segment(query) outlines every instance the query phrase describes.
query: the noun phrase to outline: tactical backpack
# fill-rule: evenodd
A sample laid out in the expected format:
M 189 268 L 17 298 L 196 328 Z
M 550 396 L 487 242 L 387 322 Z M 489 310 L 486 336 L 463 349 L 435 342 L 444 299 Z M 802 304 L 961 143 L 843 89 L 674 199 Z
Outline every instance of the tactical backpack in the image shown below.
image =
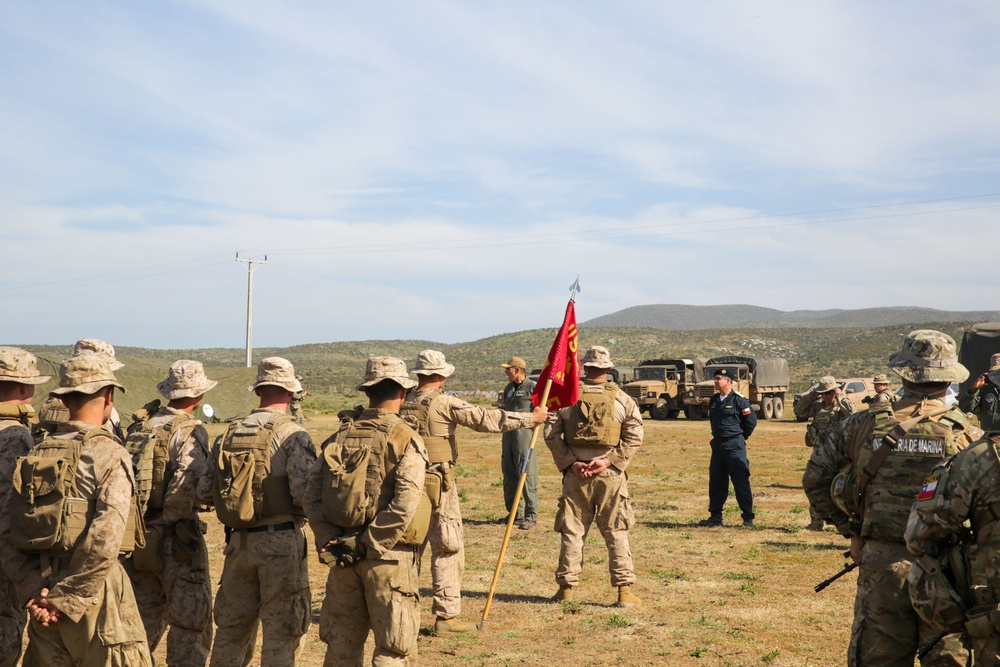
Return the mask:
M 405 420 L 395 415 L 380 419 L 344 420 L 339 430 L 321 445 L 324 464 L 322 495 L 324 518 L 336 526 L 347 529 L 362 529 L 371 523 L 380 509 L 387 507 L 394 492 L 393 487 L 383 488 L 387 472 L 384 461 L 386 448 L 390 447 L 402 452 L 409 443 L 408 427 Z M 437 479 L 435 496 L 435 484 L 426 482 L 417 511 L 399 542 L 403 544 L 422 545 L 427 537 L 432 509 L 440 505 L 440 472 L 428 471 L 426 475 Z
M 161 401 L 155 400 L 132 414 L 134 422 L 130 425 L 124 445 L 131 456 L 135 475 L 136 491 L 140 509 L 145 517 L 162 510 L 164 498 L 169 481 L 167 470 L 169 462 L 169 445 L 175 433 L 185 429 L 189 432 L 197 426 L 197 420 L 189 414 L 180 415 L 158 428 L 148 428 L 148 421 L 159 408 Z
M 280 426 L 293 421 L 289 415 L 276 415 L 273 419 L 259 426 L 244 426 L 241 421 L 231 424 L 225 435 L 218 438 L 213 446 L 212 462 L 215 467 L 213 490 L 215 509 L 220 522 L 230 528 L 239 529 L 247 528 L 267 517 L 282 514 L 303 515 L 303 510 L 292 503 L 287 476 L 275 477 L 270 475 L 271 464 L 270 447 L 275 432 Z
M 618 389 L 614 383 L 607 383 L 600 387 L 585 386 L 577 403 L 570 408 L 568 416 L 565 422 L 566 442 L 572 446 L 595 446 L 616 447 L 620 443 L 622 424 L 613 417 Z
M 429 421 L 428 417 L 431 405 L 444 395 L 439 388 L 428 392 L 417 401 L 406 401 L 400 409 L 400 416 L 414 427 L 423 440 L 431 463 L 444 463 L 457 461 L 457 442 L 452 433 L 446 436 L 432 435 L 429 430 Z
M 32 406 L 27 403 L 15 405 L 11 404 L 0 404 L 0 421 L 16 421 L 30 430 L 33 426 L 32 421 L 36 414 Z
M 907 576 L 908 590 L 912 606 L 920 618 L 937 629 L 950 632 L 964 632 L 967 612 L 973 605 L 969 583 L 966 543 L 962 541 L 947 548 L 937 558 L 924 554 L 915 560 Z
M 108 434 L 95 427 L 87 432 L 79 432 L 72 438 L 58 438 L 46 437 L 25 456 L 19 458 L 15 465 L 11 493 L 8 502 L 12 541 L 15 547 L 24 551 L 64 556 L 71 554 L 84 536 L 94 517 L 96 501 L 82 498 L 78 490 L 76 479 L 78 466 L 82 451 L 92 436 Z M 130 553 L 133 549 L 144 545 L 144 526 L 133 496 L 120 549 L 120 553 Z

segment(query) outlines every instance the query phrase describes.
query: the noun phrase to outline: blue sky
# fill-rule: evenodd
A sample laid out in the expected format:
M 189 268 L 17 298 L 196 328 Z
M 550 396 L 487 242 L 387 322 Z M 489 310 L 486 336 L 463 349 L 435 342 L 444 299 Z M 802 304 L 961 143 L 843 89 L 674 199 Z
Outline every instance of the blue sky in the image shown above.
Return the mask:
M 746 303 L 788 310 L 913 305 L 955 310 L 1000 309 L 989 266 L 1000 241 L 1000 8 L 996 3 L 744 2 L 422 2 L 87 2 L 3 3 L 0 8 L 0 228 L 5 257 L 0 281 L 7 343 L 67 343 L 92 335 L 120 344 L 159 347 L 243 346 L 247 271 L 234 254 L 270 260 L 254 274 L 256 346 L 358 339 L 421 338 L 450 343 L 560 323 L 568 285 L 580 274 L 579 319 L 646 303 Z

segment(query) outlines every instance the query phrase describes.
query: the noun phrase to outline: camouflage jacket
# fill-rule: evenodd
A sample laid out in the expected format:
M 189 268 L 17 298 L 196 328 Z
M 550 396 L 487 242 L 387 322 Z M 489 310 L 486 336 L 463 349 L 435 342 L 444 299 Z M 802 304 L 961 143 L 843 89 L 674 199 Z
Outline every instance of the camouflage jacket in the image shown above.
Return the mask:
M 806 431 L 806 444 L 813 447 L 818 445 L 835 423 L 855 413 L 855 405 L 843 395 L 838 394 L 832 404 L 828 406 L 821 397 L 811 393 L 801 399 L 795 406 L 794 412 L 797 418 L 812 418 L 812 422 Z
M 997 447 L 998 436 L 982 438 L 934 469 L 930 477 L 926 478 L 910 514 L 905 534 L 907 549 L 917 557 L 926 553 L 936 557 L 941 549 L 966 533 L 966 520 L 972 527 L 972 544 L 967 550 L 971 591 L 975 605 L 996 605 L 1000 600 L 1000 528 L 996 523 L 1000 516 L 1000 460 Z
M 981 435 L 981 431 L 970 424 L 964 413 L 956 407 L 931 421 L 922 422 L 909 431 L 879 468 L 869 484 L 863 499 L 862 522 L 858 523 L 838 508 L 830 494 L 831 483 L 840 471 L 850 465 L 860 480 L 864 468 L 881 444 L 881 438 L 872 435 L 882 416 L 888 415 L 896 422 L 943 407 L 943 394 L 930 396 L 907 390 L 899 401 L 891 406 L 881 403 L 868 411 L 857 413 L 835 424 L 821 443 L 814 449 L 803 478 L 803 487 L 810 502 L 821 517 L 835 524 L 841 535 L 903 542 L 903 534 L 910 507 L 921 484 L 930 471 L 947 456 L 965 448 Z
M 962 410 L 976 414 L 979 419 L 981 428 L 988 433 L 1000 432 L 1000 388 L 991 382 L 987 382 L 982 388 L 973 393 L 963 392 L 959 395 L 959 406 Z
M 173 433 L 167 448 L 169 459 L 167 463 L 165 479 L 168 480 L 163 499 L 162 521 L 168 525 L 194 516 L 198 502 L 197 491 L 200 477 L 204 474 L 209 452 L 207 431 L 201 423 L 192 419 L 188 425 L 183 426 Z M 147 428 L 154 430 L 176 419 L 185 417 L 186 413 L 163 405 L 148 419 Z

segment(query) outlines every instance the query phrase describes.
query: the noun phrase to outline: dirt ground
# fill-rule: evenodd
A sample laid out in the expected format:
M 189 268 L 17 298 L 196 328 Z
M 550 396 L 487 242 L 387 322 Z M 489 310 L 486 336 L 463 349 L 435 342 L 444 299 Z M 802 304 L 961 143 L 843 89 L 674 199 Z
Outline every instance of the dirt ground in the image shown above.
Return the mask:
M 853 571 L 817 595 L 812 586 L 841 569 L 847 541 L 829 529 L 821 533 L 801 530 L 810 520 L 800 482 L 809 451 L 803 444 L 805 425 L 793 421 L 761 422 L 749 445 L 757 526 L 744 530 L 733 496 L 727 503 L 724 528 L 700 529 L 695 524 L 707 516 L 708 425 L 707 421 L 646 421 L 645 443 L 629 469 L 629 486 L 637 520 L 630 539 L 638 577 L 636 592 L 644 602 L 638 609 L 615 609 L 615 593 L 608 581 L 606 549 L 596 529 L 588 539 L 583 577 L 573 602 L 551 603 L 559 542 L 552 526 L 561 479 L 543 442 L 539 442 L 540 514 L 538 527 L 528 533 L 515 528 L 484 632 L 443 639 L 432 635 L 428 553 L 422 570 L 420 663 L 426 665 L 779 665 L 831 665 L 845 662 L 856 578 Z M 499 455 L 501 437 L 461 432 L 458 480 L 465 524 L 467 564 L 463 588 L 463 619 L 480 621 L 505 528 L 493 522 L 504 514 Z M 314 623 L 304 641 L 299 664 L 321 665 L 325 646 L 319 639 L 317 621 L 327 570 L 313 555 L 310 561 Z M 222 529 L 216 521 L 210 521 L 209 542 L 215 582 L 222 570 Z M 336 428 L 335 418 L 316 417 L 305 424 L 318 444 Z M 164 646 L 156 654 L 162 664 Z

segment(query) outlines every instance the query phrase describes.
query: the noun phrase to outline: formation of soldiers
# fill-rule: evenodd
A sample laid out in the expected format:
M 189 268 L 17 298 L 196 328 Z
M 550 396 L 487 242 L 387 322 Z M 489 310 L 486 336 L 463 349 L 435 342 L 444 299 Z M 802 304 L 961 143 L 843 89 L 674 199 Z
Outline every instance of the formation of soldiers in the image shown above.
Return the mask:
M 319 620 L 319 636 L 327 645 L 325 665 L 361 664 L 367 635 L 375 633 L 374 665 L 416 664 L 419 617 L 419 567 L 429 543 L 436 634 L 476 631 L 475 624 L 460 619 L 465 542 L 455 468 L 460 453 L 457 426 L 500 434 L 545 425 L 545 440 L 563 480 L 555 526 L 561 540 L 553 600 L 572 600 L 582 572 L 584 539 L 595 522 L 607 546 L 609 576 L 620 607 L 639 605 L 628 533 L 635 519 L 629 500 L 627 470 L 644 437 L 638 405 L 609 379 L 610 354 L 597 345 L 584 354 L 580 401 L 550 414 L 542 407 L 518 411 L 475 407 L 443 391 L 455 368 L 436 350 L 421 351 L 412 371 L 397 357 L 370 358 L 357 389 L 367 395 L 368 407 L 342 413 L 340 427 L 317 448 L 291 412 L 294 397 L 304 390 L 290 362 L 277 356 L 263 359 L 251 387 L 260 405 L 210 444 L 206 430 L 192 415 L 215 383 L 197 361 L 178 360 L 157 388 L 163 399 L 138 410 L 124 433 L 114 407 L 114 393 L 126 391 L 115 377 L 114 349 L 105 342 L 84 338 L 59 368 L 59 383 L 37 420 L 30 405 L 36 386 L 50 380 L 39 373 L 35 356 L 18 348 L 0 348 L 0 604 L 0 666 L 19 664 L 27 624 L 23 665 L 146 665 L 164 637 L 168 664 L 244 666 L 253 660 L 258 632 L 262 637 L 261 665 L 294 665 L 312 617 L 306 521 L 321 562 L 329 567 Z M 833 378 L 825 376 L 796 412 L 813 417 L 806 438 L 813 451 L 802 481 L 815 521 L 828 522 L 850 541 L 852 558 L 860 565 L 848 665 L 911 665 L 917 653 L 926 665 L 1000 665 L 1000 554 L 994 529 L 1000 516 L 1000 428 L 981 415 L 986 432 L 973 425 L 964 411 L 945 400 L 949 384 L 968 379 L 952 338 L 938 331 L 916 330 L 887 364 L 904 385 L 900 397 L 888 393 L 888 376 L 877 376 L 868 411 L 857 412 L 840 396 Z M 709 526 L 719 526 L 730 477 L 736 485 L 744 526 L 754 526 L 745 443 L 755 425 L 750 408 L 719 375 L 712 422 L 713 470 Z M 225 529 L 224 566 L 213 600 L 202 508 L 211 506 Z M 989 412 L 1000 377 L 1000 354 L 960 400 Z M 522 373 L 509 372 L 513 400 L 523 384 Z M 523 370 L 524 361 L 514 357 L 503 367 Z

